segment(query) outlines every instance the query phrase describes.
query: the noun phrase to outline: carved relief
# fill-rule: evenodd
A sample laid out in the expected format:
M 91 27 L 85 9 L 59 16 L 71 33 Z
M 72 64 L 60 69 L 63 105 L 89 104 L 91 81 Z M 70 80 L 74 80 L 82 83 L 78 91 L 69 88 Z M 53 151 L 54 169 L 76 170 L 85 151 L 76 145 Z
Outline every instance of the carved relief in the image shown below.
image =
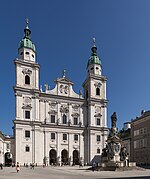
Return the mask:
M 24 100 L 23 100 L 25 104 L 31 104 L 31 97 L 24 97 Z
M 68 113 L 69 111 L 69 107 L 65 105 L 61 105 L 60 110 L 61 113 Z
M 51 114 L 55 114 L 54 115 L 58 112 L 57 111 L 53 110 L 51 110 L 47 113 Z
M 22 71 L 23 74 L 26 74 L 31 75 L 32 74 L 32 70 L 24 68 Z
M 57 102 L 50 102 L 49 105 L 50 105 L 50 109 L 56 109 Z
M 79 110 L 80 105 L 76 104 L 74 104 L 72 105 L 73 111 L 73 112 L 77 113 Z
M 77 117 L 81 116 L 77 113 L 74 113 L 70 115 L 73 117 Z
M 23 102 L 23 107 L 21 108 L 25 109 L 26 108 L 31 109 L 33 107 L 31 105 L 32 101 L 31 97 L 24 97 L 23 100 L 24 104 Z
M 101 107 L 97 106 L 95 108 L 95 113 L 101 113 Z
M 95 108 L 95 113 L 94 117 L 101 117 L 102 116 L 101 113 L 101 107 L 97 106 Z
M 94 85 L 95 87 L 99 87 L 100 88 L 102 84 L 100 82 L 96 82 Z

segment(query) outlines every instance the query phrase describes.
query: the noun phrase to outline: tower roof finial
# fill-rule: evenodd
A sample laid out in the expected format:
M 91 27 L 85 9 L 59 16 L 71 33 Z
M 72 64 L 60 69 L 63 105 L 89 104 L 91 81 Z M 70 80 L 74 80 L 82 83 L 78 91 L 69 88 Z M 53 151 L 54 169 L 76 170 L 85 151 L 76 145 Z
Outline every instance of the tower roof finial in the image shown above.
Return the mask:
M 30 19 L 26 18 L 26 28 L 28 28 L 29 20 Z
M 97 55 L 97 51 L 96 42 L 96 38 L 94 36 L 93 41 L 93 47 L 91 48 L 92 52 L 92 55 Z
M 93 41 L 93 46 L 96 47 L 96 38 L 94 36 Z
M 27 17 L 26 22 L 26 26 L 24 30 L 25 36 L 24 38 L 26 38 L 30 39 L 30 36 L 31 32 L 28 26 L 29 21 Z
M 64 68 L 63 73 L 63 78 L 67 77 L 66 76 L 66 70 Z

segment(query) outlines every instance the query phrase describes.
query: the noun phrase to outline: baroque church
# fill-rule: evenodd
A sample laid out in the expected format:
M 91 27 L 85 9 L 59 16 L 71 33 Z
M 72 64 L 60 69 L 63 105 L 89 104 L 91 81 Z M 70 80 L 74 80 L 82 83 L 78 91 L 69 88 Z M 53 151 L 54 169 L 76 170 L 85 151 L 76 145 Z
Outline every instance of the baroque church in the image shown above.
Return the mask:
M 14 87 L 15 101 L 16 99 L 14 126 L 13 128 L 14 132 L 14 142 L 12 142 L 12 161 L 14 163 L 19 162 L 21 165 L 33 163 L 39 165 L 45 164 L 48 165 L 75 165 L 80 163 L 85 164 L 89 164 L 94 161 L 99 163 L 102 150 L 105 146 L 105 142 L 108 134 L 107 121 L 107 109 L 106 86 L 107 78 L 102 75 L 102 66 L 101 61 L 97 54 L 97 48 L 95 44 L 95 39 L 91 51 L 91 55 L 87 63 L 87 76 L 83 84 L 84 94 L 74 92 L 73 87 L 74 83 L 66 77 L 65 70 L 63 73 L 62 77 L 55 80 L 55 85 L 54 89 L 49 89 L 48 85 L 45 85 L 45 91 L 42 90 L 39 83 L 40 67 L 36 59 L 36 48 L 31 39 L 31 31 L 28 26 L 28 20 L 24 31 L 24 36 L 19 45 L 18 52 L 18 57 L 14 60 L 16 75 L 16 83 Z

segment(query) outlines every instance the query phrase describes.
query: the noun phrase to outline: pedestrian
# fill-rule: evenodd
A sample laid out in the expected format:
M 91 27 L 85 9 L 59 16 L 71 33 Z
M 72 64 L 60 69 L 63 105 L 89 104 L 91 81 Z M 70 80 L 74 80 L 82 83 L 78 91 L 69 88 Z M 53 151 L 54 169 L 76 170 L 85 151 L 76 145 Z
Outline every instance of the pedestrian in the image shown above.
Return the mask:
M 92 164 L 92 171 L 94 172 L 95 171 L 96 163 L 94 161 Z
M 1 162 L 0 167 L 2 171 L 3 169 L 3 164 Z
M 34 169 L 34 165 L 35 166 L 33 162 L 32 164 L 32 169 Z
M 17 161 L 16 169 L 17 173 L 20 171 L 19 161 L 18 163 Z

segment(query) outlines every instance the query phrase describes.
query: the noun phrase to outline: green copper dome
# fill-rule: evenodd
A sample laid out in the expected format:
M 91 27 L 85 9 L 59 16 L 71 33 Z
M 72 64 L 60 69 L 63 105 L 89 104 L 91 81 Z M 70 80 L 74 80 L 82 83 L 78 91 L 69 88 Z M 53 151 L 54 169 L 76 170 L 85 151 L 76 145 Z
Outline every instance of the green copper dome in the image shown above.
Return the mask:
M 87 69 L 89 65 L 94 64 L 103 65 L 101 64 L 101 60 L 97 55 L 97 48 L 94 43 L 94 46 L 91 48 L 92 52 L 91 56 L 88 61 L 87 67 Z M 95 44 L 95 41 L 94 42 Z
M 25 36 L 24 34 L 24 38 L 20 41 L 19 46 L 18 50 L 19 49 L 23 47 L 31 49 L 35 52 L 36 52 L 36 49 L 34 44 L 31 40 L 30 36 L 31 32 L 28 26 L 28 19 L 26 22 L 26 26 L 24 30 Z

